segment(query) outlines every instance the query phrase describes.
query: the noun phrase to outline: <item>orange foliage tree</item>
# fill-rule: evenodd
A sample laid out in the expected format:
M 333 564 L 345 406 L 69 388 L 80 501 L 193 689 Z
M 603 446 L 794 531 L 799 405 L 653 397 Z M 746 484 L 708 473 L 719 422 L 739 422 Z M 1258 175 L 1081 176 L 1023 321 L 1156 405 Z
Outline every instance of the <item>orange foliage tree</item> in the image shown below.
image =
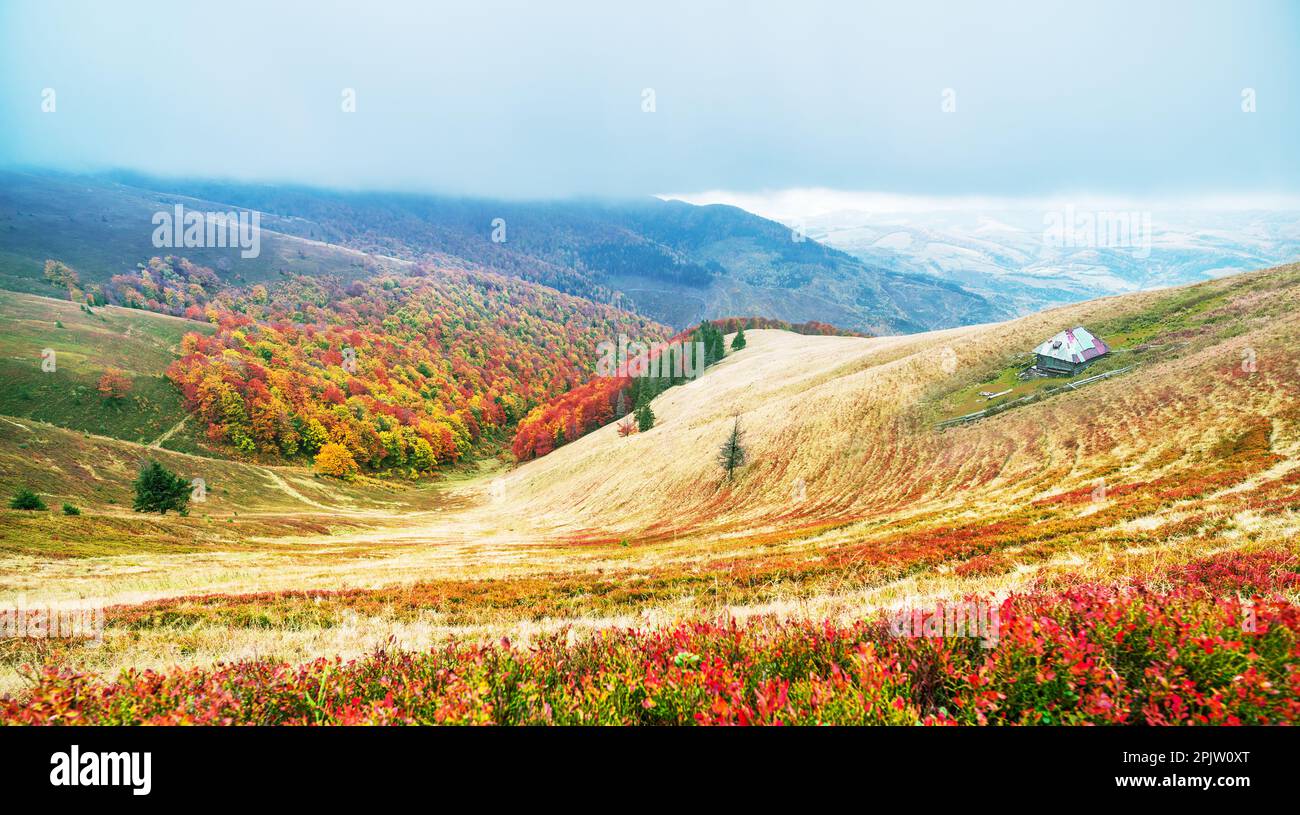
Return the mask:
M 106 399 L 115 400 L 123 399 L 130 394 L 132 387 L 132 381 L 122 371 L 115 369 L 108 369 L 98 380 L 97 389 Z
M 349 478 L 357 473 L 358 467 L 351 453 L 346 446 L 336 443 L 327 443 L 321 447 L 315 458 L 315 464 L 317 471 L 325 475 L 341 478 Z

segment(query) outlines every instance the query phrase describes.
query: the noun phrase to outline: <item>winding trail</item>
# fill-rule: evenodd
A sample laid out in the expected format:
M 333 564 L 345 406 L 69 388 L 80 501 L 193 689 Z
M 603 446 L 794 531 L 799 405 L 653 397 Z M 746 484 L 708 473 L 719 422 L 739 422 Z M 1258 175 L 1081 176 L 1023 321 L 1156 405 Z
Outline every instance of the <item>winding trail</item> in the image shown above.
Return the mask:
M 188 420 L 189 416 L 183 418 L 175 425 L 166 431 L 147 446 L 151 449 L 161 449 L 161 446 L 185 425 Z
M 277 473 L 273 470 L 265 467 L 257 468 L 268 477 L 276 488 L 293 498 L 310 506 L 335 514 L 358 514 L 356 510 L 345 509 L 335 506 L 324 505 L 306 497 L 295 489 Z M 363 512 L 359 514 L 372 515 L 375 513 Z
M 0 416 L 0 420 L 4 421 L 9 424 L 19 428 L 26 432 L 32 432 L 31 428 L 21 423 L 7 417 Z

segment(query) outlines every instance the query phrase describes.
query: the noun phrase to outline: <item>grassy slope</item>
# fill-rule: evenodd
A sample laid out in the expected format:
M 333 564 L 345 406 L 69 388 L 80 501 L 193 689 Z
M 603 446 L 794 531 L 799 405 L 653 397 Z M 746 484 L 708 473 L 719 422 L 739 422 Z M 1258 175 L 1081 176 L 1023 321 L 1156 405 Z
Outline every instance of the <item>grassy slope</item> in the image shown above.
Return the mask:
M 1112 348 L 1112 353 L 1073 377 L 1051 377 L 1020 381 L 1018 374 L 1035 361 L 1033 353 L 1022 349 L 990 360 L 972 372 L 978 381 L 945 390 L 933 400 L 935 418 L 940 420 L 962 416 L 989 408 L 1000 408 L 1025 397 L 1036 396 L 1070 383 L 1131 366 L 1149 364 L 1176 353 L 1184 343 L 1182 337 L 1212 327 L 1225 319 L 1222 308 L 1233 296 L 1233 289 L 1182 288 L 1163 297 L 1147 308 L 1134 313 L 1122 308 L 1118 313 L 1101 317 L 1090 327 Z M 1220 339 L 1228 339 L 1246 330 L 1245 325 L 1229 326 L 1219 325 L 1213 334 Z M 999 394 L 1009 392 L 992 400 L 981 396 L 981 392 Z M 1169 343 L 1152 343 L 1156 336 L 1169 336 Z
M 1009 509 L 1115 471 L 1149 479 L 1227 438 L 1295 404 L 1297 354 L 1292 339 L 1300 328 L 1300 265 L 1173 290 L 1092 301 L 1004 323 L 903 337 L 869 339 L 802 337 L 762 331 L 747 332 L 750 347 L 720 364 L 702 379 L 664 394 L 653 405 L 658 421 L 651 432 L 622 440 L 608 427 L 521 468 L 507 479 L 508 507 L 548 506 L 554 521 L 636 536 L 707 527 L 734 531 L 844 516 L 897 520 L 918 512 L 951 511 L 979 515 L 991 505 Z M 1138 371 L 943 433 L 933 432 L 934 406 L 983 383 L 1045 337 L 1075 324 L 1094 325 L 1105 335 L 1125 337 L 1129 347 L 1147 343 L 1169 347 L 1144 356 Z M 737 415 L 746 432 L 751 463 L 733 483 L 722 483 L 713 456 Z M 1288 453 L 1296 441 L 1293 426 L 1275 419 L 1274 448 Z M 1242 354 L 1253 348 L 1258 371 L 1242 377 Z M 796 480 L 803 479 L 806 501 L 792 501 Z M 955 371 L 944 365 L 950 353 L 956 357 Z
M 0 415 L 33 419 L 74 429 L 139 442 L 152 442 L 187 417 L 179 392 L 163 373 L 178 353 L 181 337 L 187 332 L 212 333 L 211 325 L 139 311 L 104 306 L 88 314 L 77 304 L 68 301 L 0 291 L 0 319 L 6 327 L 0 335 L 0 376 L 7 385 L 0 393 Z M 95 389 L 100 376 L 111 367 L 125 372 L 133 382 L 130 396 L 122 401 L 105 400 Z M 167 440 L 168 447 L 191 451 L 202 449 L 191 428 L 186 426 Z M 42 352 L 53 348 L 56 366 L 53 372 L 42 371 Z

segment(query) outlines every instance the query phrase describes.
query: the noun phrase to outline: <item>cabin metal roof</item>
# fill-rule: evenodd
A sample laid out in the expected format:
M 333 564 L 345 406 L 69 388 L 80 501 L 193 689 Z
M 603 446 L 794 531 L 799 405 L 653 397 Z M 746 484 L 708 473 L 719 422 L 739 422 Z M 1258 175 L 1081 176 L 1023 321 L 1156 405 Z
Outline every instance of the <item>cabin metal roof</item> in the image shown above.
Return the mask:
M 1038 346 L 1034 352 L 1040 355 L 1076 364 L 1091 360 L 1110 352 L 1109 347 L 1100 339 L 1083 327 L 1079 326 L 1059 333 Z

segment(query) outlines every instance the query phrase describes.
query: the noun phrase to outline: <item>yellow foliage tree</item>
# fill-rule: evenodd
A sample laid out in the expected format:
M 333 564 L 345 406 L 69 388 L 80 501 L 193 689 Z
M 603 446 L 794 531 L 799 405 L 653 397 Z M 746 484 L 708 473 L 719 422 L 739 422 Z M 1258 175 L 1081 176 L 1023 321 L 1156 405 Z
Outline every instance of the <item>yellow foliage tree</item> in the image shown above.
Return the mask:
M 315 464 L 317 471 L 323 474 L 340 478 L 349 478 L 358 471 L 358 466 L 348 448 L 340 444 L 334 443 L 329 443 L 322 446 L 315 458 Z

